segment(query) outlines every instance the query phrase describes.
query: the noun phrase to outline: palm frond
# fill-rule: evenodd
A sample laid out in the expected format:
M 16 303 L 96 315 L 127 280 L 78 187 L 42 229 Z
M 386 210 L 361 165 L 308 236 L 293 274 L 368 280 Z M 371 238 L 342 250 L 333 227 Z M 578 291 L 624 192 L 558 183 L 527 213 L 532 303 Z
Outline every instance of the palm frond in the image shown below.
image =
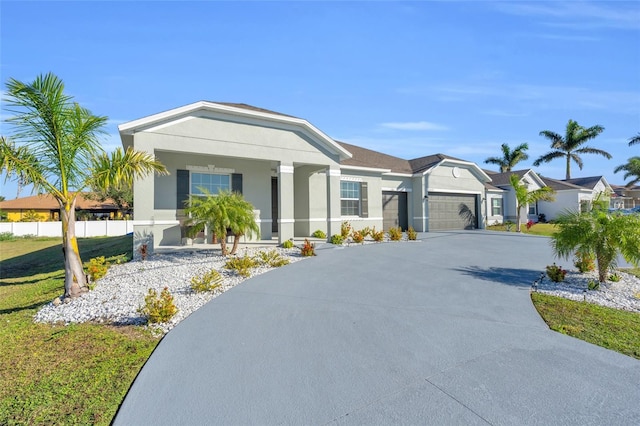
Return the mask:
M 631 146 L 635 144 L 640 144 L 640 131 L 637 135 L 629 139 L 629 146 Z
M 559 151 L 552 151 L 543 155 L 533 162 L 534 167 L 535 166 L 539 166 L 543 163 L 547 163 L 553 160 L 558 158 L 562 158 L 566 157 L 566 153 Z
M 117 149 L 110 154 L 104 153 L 92 159 L 90 167 L 91 173 L 86 184 L 94 187 L 101 188 L 118 187 L 124 185 L 132 185 L 135 179 L 151 173 L 156 173 L 162 175 L 168 174 L 167 168 L 163 165 L 150 154 L 145 152 L 135 151 L 130 147 L 125 151 L 121 148 Z

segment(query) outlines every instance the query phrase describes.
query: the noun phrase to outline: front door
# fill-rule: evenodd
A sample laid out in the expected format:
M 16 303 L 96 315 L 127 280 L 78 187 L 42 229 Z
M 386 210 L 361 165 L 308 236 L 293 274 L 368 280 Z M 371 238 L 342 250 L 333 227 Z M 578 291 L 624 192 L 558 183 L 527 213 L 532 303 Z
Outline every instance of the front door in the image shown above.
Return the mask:
M 279 216 L 278 203 L 278 181 L 277 177 L 272 177 L 271 182 L 271 206 L 272 228 L 272 233 L 278 233 L 278 220 Z
M 383 191 L 382 195 L 383 197 L 383 228 L 387 230 L 393 227 L 399 227 L 403 230 L 406 230 L 408 226 L 407 192 L 401 192 Z

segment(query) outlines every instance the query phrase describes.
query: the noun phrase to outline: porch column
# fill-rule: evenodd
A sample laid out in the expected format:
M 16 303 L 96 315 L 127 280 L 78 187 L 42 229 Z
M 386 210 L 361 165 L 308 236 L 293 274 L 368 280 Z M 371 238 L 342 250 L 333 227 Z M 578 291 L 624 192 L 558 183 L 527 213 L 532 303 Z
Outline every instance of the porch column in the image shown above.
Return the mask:
M 278 241 L 280 245 L 286 240 L 294 237 L 294 165 L 281 163 L 278 167 L 278 205 L 280 218 L 278 219 L 279 227 Z
M 137 259 L 140 255 L 139 249 L 143 244 L 147 244 L 147 253 L 152 255 L 154 247 L 158 246 L 161 238 L 154 238 L 155 202 L 155 181 L 156 177 L 155 173 L 151 173 L 143 177 L 136 179 L 133 186 L 134 205 L 136 206 L 133 219 L 134 236 L 133 241 L 133 257 Z M 151 155 L 155 155 L 154 149 L 141 144 L 136 144 L 135 147 L 138 151 L 142 151 Z
M 425 185 L 423 181 L 423 176 L 422 176 L 412 178 L 412 193 L 410 194 L 413 198 L 413 225 L 412 225 L 417 232 L 426 232 L 426 211 L 428 200 L 426 197 Z
M 341 173 L 339 168 L 331 168 L 331 167 L 326 170 L 327 180 L 327 235 L 329 239 L 333 235 L 340 233 L 341 221 L 340 185 L 340 179 Z

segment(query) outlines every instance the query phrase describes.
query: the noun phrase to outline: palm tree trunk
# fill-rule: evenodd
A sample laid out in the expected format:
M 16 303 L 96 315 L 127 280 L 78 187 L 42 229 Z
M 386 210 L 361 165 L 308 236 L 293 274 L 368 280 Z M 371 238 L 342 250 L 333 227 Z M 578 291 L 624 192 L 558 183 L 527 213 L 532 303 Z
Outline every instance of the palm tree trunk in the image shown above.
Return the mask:
M 570 174 L 570 163 L 571 157 L 568 153 L 567 155 L 566 170 L 566 180 L 567 180 L 571 179 Z
M 228 254 L 227 250 L 226 239 L 226 235 L 221 235 L 219 238 L 220 243 L 221 247 L 222 255 L 225 256 Z
M 61 216 L 63 240 L 63 247 L 65 271 L 65 292 L 64 297 L 76 297 L 89 290 L 87 284 L 78 247 L 75 231 L 75 206 L 76 200 L 75 199 L 70 203 L 60 202 L 61 206 L 60 212 Z
M 236 252 L 238 247 L 239 241 L 239 239 L 242 234 L 234 234 L 234 237 L 232 249 L 230 253 L 232 255 L 234 255 Z

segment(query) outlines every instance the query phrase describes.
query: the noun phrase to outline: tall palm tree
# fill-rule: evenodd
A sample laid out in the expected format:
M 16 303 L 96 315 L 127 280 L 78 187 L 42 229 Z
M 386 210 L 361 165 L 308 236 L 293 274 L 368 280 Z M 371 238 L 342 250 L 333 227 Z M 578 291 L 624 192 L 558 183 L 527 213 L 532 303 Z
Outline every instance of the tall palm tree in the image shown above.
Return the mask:
M 621 171 L 625 171 L 624 179 L 633 178 L 625 185 L 629 188 L 636 184 L 640 182 L 640 157 L 636 156 L 628 159 L 627 163 L 619 166 L 614 169 L 614 173 L 617 173 Z
M 637 134 L 637 135 L 629 139 L 629 146 L 631 146 L 635 144 L 640 144 L 640 133 Z
M 52 195 L 59 203 L 62 226 L 65 278 L 65 297 L 75 297 L 88 290 L 75 232 L 75 209 L 78 193 L 92 185 L 109 186 L 132 182 L 136 178 L 153 172 L 167 173 L 166 168 L 149 154 L 134 151 L 130 149 L 126 151 L 118 150 L 110 156 L 101 149 L 99 138 L 108 117 L 94 115 L 88 110 L 73 102 L 71 96 L 65 94 L 63 81 L 53 74 L 37 76 L 31 83 L 25 83 L 11 78 L 7 84 L 6 109 L 14 115 L 6 120 L 11 126 L 13 140 L 4 137 L 0 138 L 0 168 L 10 177 L 32 185 L 35 191 Z
M 500 166 L 500 173 L 509 172 L 514 168 L 516 164 L 529 158 L 528 154 L 525 152 L 528 148 L 528 144 L 524 143 L 519 145 L 512 151 L 506 143 L 501 145 L 502 153 L 502 157 L 489 157 L 484 162 L 488 164 L 494 164 Z
M 516 231 L 521 233 L 521 209 L 530 204 L 540 201 L 553 201 L 555 193 L 553 189 L 547 186 L 531 191 L 530 192 L 528 186 L 521 182 L 521 178 L 516 174 L 512 174 L 510 177 L 510 185 L 514 188 L 516 201 Z
M 540 135 L 547 138 L 551 141 L 551 151 L 537 159 L 533 164 L 535 166 L 546 163 L 558 158 L 566 158 L 566 179 L 571 179 L 571 161 L 573 160 L 581 170 L 583 168 L 583 164 L 580 154 L 598 154 L 610 160 L 611 155 L 606 151 L 582 145 L 589 140 L 593 139 L 604 131 L 604 127 L 597 125 L 587 128 L 582 127 L 575 120 L 569 120 L 566 127 L 566 131 L 564 137 L 557 133 L 547 130 L 541 131 Z

